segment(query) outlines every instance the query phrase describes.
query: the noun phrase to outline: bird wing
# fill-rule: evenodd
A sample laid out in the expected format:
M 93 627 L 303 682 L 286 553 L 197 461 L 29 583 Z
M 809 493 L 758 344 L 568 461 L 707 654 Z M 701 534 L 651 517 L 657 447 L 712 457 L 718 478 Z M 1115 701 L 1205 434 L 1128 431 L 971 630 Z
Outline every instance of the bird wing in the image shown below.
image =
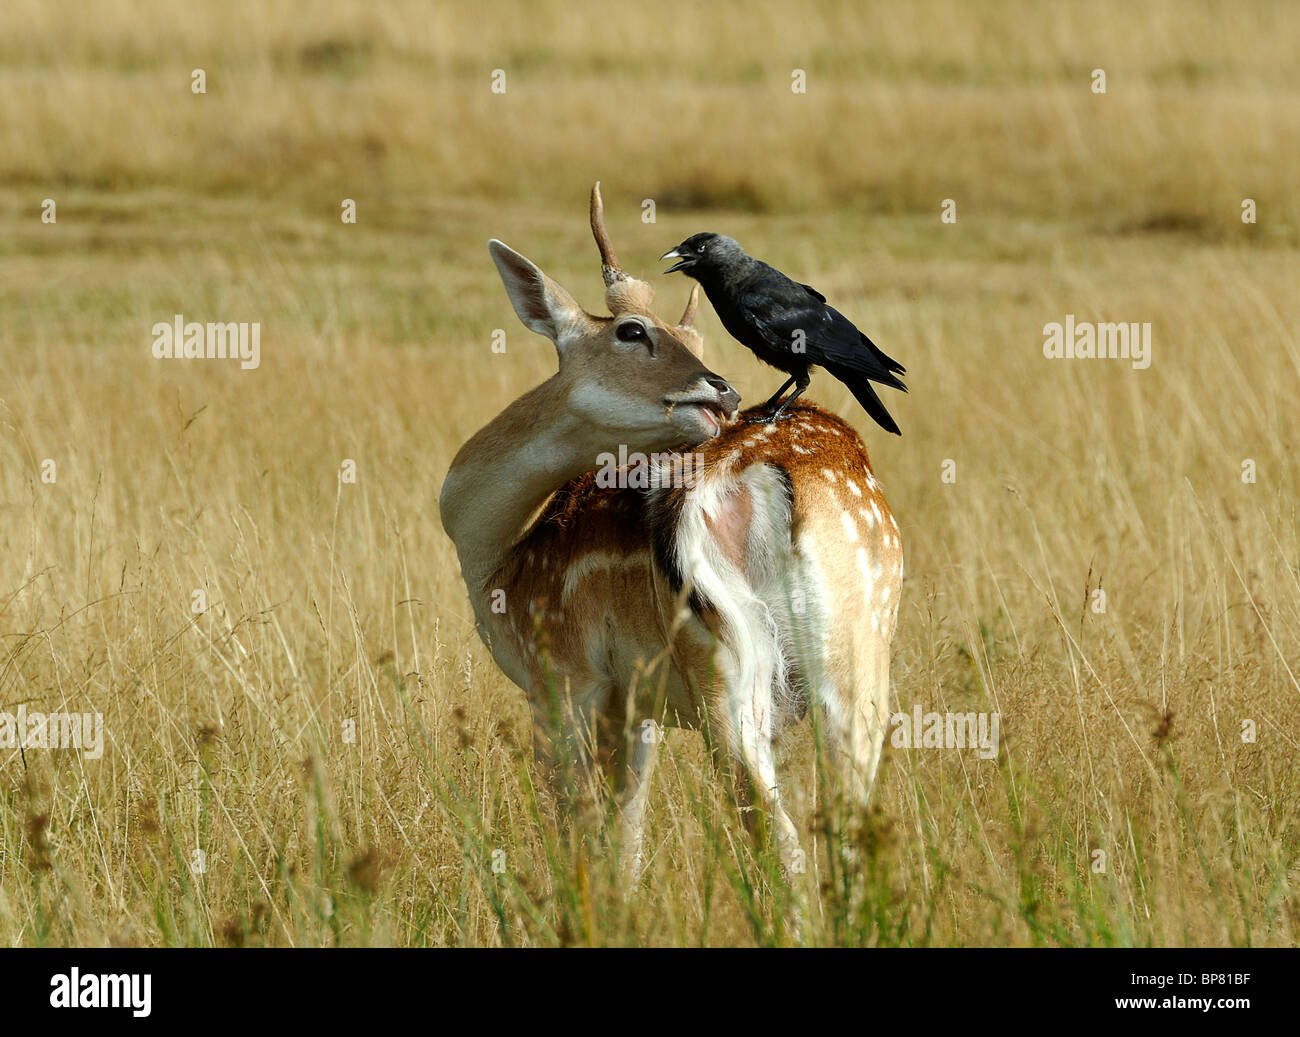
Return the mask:
M 810 289 L 813 295 L 794 302 L 782 299 L 760 289 L 751 288 L 740 297 L 741 308 L 756 331 L 771 347 L 789 351 L 798 331 L 803 332 L 809 362 L 826 368 L 834 373 L 838 370 L 865 375 L 897 388 L 904 387 L 892 372 L 902 372 L 901 366 L 886 356 L 846 317 L 822 301 L 819 294 Z

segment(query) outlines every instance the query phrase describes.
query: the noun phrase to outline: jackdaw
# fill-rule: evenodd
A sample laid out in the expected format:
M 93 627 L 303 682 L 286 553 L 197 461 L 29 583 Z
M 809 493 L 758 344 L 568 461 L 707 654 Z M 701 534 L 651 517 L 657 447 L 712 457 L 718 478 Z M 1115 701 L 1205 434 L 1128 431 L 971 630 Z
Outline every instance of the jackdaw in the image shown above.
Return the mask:
M 797 387 L 768 418 L 750 419 L 762 423 L 779 420 L 810 383 L 809 367 L 820 366 L 844 383 L 871 417 L 887 431 L 902 434 L 872 387 L 871 380 L 906 392 L 906 385 L 896 376 L 906 369 L 887 355 L 812 287 L 792 280 L 775 268 L 746 254 L 734 239 L 713 233 L 696 233 L 660 258 L 680 260 L 664 273 L 681 271 L 699 282 L 727 331 L 763 361 L 791 376 L 760 409 L 772 408 L 792 384 Z

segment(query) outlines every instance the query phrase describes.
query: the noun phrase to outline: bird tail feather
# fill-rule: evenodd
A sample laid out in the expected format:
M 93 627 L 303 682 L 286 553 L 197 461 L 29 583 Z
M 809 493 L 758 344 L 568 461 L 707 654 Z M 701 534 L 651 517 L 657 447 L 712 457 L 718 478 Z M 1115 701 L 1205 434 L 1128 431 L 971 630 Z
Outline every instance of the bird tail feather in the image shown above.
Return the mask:
M 853 376 L 845 377 L 836 375 L 850 390 L 860 404 L 872 418 L 884 429 L 896 435 L 901 435 L 900 429 L 879 398 L 868 378 L 864 376 Z
M 906 368 L 879 348 L 865 333 L 859 332 L 860 341 L 869 349 L 872 355 L 892 374 L 906 374 Z M 896 388 L 906 388 L 896 379 L 878 379 L 884 384 L 888 384 Z

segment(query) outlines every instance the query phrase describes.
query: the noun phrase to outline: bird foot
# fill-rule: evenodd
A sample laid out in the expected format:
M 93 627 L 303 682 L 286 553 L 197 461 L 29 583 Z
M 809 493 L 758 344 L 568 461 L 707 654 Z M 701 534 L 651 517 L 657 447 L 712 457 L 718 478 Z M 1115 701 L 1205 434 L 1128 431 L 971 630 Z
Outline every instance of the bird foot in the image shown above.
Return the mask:
M 745 424 L 754 424 L 765 425 L 777 422 L 791 419 L 794 415 L 790 412 L 782 413 L 778 412 L 770 415 L 749 417 L 745 419 Z

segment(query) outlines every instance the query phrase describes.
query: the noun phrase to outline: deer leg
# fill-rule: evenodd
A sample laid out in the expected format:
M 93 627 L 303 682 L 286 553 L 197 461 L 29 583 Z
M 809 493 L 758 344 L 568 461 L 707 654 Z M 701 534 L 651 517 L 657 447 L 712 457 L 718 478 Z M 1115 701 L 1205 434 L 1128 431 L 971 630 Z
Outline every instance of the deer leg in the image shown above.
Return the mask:
M 600 738 L 596 723 L 605 696 L 588 691 L 577 698 L 555 695 L 547 701 L 530 700 L 533 712 L 533 745 L 535 759 L 546 775 L 566 822 L 574 820 L 583 833 L 598 832 L 603 826 L 603 790 L 601 782 Z
M 859 804 L 865 806 L 868 801 L 880 760 L 888 724 L 889 666 L 887 649 L 880 652 L 866 680 L 860 684 L 853 702 L 853 714 L 848 737 L 848 752 L 850 759 L 849 792 Z
M 621 838 L 622 867 L 627 895 L 639 883 L 644 874 L 646 863 L 644 853 L 644 829 L 653 774 L 658 758 L 658 730 L 651 738 L 644 737 L 642 732 L 634 730 L 623 761 L 620 777 Z
M 823 746 L 832 794 L 823 806 L 824 815 L 837 832 L 828 845 L 838 845 L 840 858 L 847 866 L 857 859 L 860 840 L 870 822 L 869 803 L 889 726 L 889 663 L 888 640 L 878 631 L 837 646 L 827 658 L 821 680 L 814 686 L 825 735 Z
M 889 689 L 890 685 L 889 638 L 886 632 L 892 623 L 892 617 L 882 611 L 880 627 L 856 640 L 849 649 L 845 676 L 833 692 L 836 708 L 828 711 L 828 727 L 833 735 L 832 744 L 840 749 L 845 794 L 860 808 L 867 805 L 881 757 L 889 723 Z M 830 720 L 830 713 L 836 714 L 835 722 Z
M 758 819 L 753 816 L 753 805 L 761 809 L 771 827 L 782 866 L 789 875 L 796 870 L 796 854 L 799 849 L 797 830 L 780 801 L 773 744 L 772 718 L 775 706 L 772 691 L 774 672 L 760 660 L 755 663 L 752 683 L 746 682 L 730 687 L 727 702 L 729 715 L 726 729 L 730 750 L 741 765 L 743 773 L 737 775 L 739 780 L 738 797 L 742 810 L 746 811 L 747 826 L 753 831 Z
M 570 748 L 571 766 L 566 784 L 571 795 L 576 792 L 582 806 L 582 825 L 587 834 L 601 830 L 606 820 L 607 792 L 612 784 L 619 813 L 620 861 L 627 896 L 644 875 L 644 824 L 661 733 L 660 727 L 628 727 L 625 722 L 629 702 L 612 683 L 602 677 L 594 682 L 589 694 L 582 699 L 585 710 L 572 712 L 566 744 Z

